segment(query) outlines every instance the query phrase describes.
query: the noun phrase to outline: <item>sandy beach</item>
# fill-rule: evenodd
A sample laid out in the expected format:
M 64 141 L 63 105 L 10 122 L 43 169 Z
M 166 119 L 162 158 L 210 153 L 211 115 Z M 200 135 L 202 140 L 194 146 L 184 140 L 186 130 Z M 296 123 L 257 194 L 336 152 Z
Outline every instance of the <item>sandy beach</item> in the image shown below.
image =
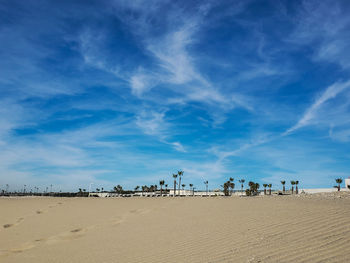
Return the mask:
M 349 262 L 350 224 L 350 196 L 344 192 L 326 195 L 280 196 L 245 198 L 241 197 L 191 198 L 13 198 L 0 198 L 1 211 L 0 218 L 0 259 L 1 263 L 14 262 L 162 262 Z

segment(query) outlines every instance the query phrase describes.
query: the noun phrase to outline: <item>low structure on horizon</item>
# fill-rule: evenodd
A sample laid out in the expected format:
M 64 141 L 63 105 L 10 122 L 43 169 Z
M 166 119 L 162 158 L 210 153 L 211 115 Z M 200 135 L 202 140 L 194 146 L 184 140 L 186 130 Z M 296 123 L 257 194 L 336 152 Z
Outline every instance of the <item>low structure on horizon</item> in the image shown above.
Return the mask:
M 148 197 L 153 197 L 160 196 L 160 191 L 158 190 L 155 192 L 142 192 L 142 191 L 134 193 L 124 194 L 119 194 L 115 192 L 90 192 L 89 195 L 91 197 L 131 197 L 135 196 L 135 197 L 139 196 Z M 204 191 L 182 190 L 176 189 L 175 195 L 184 197 L 189 196 L 199 196 L 203 197 L 208 196 L 224 196 L 224 192 L 219 189 L 214 190 L 210 191 Z M 330 188 L 299 188 L 299 194 L 306 193 L 306 194 L 327 193 L 336 192 L 339 190 L 335 187 Z M 340 191 L 350 191 L 350 177 L 344 180 L 344 188 L 341 188 Z M 246 195 L 245 191 L 236 190 L 230 195 L 235 196 L 239 196 Z M 170 188 L 167 192 L 163 191 L 163 196 L 170 196 L 170 197 L 174 196 L 174 190 Z M 280 190 L 272 190 L 272 194 L 280 194 L 283 192 Z M 264 195 L 263 189 L 260 189 L 260 195 Z M 285 194 L 290 194 L 291 190 L 287 190 Z
M 348 177 L 348 178 L 344 180 L 345 184 L 345 186 L 346 190 L 349 190 L 350 192 L 350 177 Z

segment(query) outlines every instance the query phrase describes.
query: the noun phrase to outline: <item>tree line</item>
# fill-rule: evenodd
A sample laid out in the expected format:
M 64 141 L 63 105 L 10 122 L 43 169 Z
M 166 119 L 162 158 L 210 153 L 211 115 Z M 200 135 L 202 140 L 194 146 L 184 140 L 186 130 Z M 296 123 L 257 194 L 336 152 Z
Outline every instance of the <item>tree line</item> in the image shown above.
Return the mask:
M 47 186 L 46 190 L 39 192 L 39 187 L 34 187 L 34 192 L 33 189 L 28 190 L 26 185 L 19 191 L 9 191 L 9 185 L 5 184 L 5 189 L 0 190 L 0 195 L 9 195 L 22 196 L 26 195 L 41 196 L 73 197 L 75 196 L 80 197 L 89 196 L 90 192 L 83 188 L 79 188 L 77 192 L 56 192 L 52 190 L 53 184 L 50 185 L 50 192 Z M 171 186 L 165 183 L 165 180 L 159 180 L 159 189 L 157 184 L 151 185 L 136 186 L 133 190 L 124 190 L 122 186 L 120 185 L 115 186 L 111 191 L 105 191 L 103 187 L 99 188 L 96 188 L 96 193 L 113 192 L 117 194 L 121 194 L 150 193 L 160 192 L 161 197 L 164 193 L 169 196 Z M 180 196 L 184 191 L 186 186 L 183 182 L 184 171 L 179 171 L 172 174 L 173 180 L 173 196 Z M 260 184 L 249 180 L 245 193 L 248 197 L 260 194 Z M 234 178 L 230 177 L 221 187 L 225 196 L 229 196 L 233 194 L 235 187 Z M 299 192 L 298 186 L 300 181 L 291 179 L 290 183 L 291 187 L 289 191 L 293 194 L 298 194 Z M 264 195 L 272 195 L 272 184 L 265 184 L 263 186 Z M 333 186 L 339 191 L 340 191 L 343 180 L 342 178 L 336 178 L 335 181 L 337 185 Z M 238 180 L 240 187 L 241 194 L 244 192 L 244 187 L 245 179 Z M 286 180 L 281 181 L 282 187 L 282 194 L 286 194 Z M 209 195 L 209 182 L 207 179 L 204 183 L 206 190 L 206 195 Z M 195 189 L 194 184 L 190 183 L 189 186 L 191 195 L 194 195 Z

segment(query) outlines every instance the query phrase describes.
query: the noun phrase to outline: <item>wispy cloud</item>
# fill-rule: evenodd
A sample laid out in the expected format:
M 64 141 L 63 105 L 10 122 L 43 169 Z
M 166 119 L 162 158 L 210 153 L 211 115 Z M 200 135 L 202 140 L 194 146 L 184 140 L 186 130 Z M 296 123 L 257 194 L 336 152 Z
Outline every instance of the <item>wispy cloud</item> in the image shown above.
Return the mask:
M 187 83 L 194 80 L 198 80 L 203 84 L 207 84 L 201 75 L 198 73 L 193 64 L 193 59 L 189 54 L 187 48 L 194 41 L 193 36 L 197 29 L 197 21 L 191 19 L 187 24 L 178 29 L 163 36 L 160 39 L 156 38 L 147 41 L 147 49 L 156 57 L 159 62 L 160 67 L 169 73 L 167 81 L 174 84 L 180 84 Z
M 221 162 L 228 158 L 235 156 L 238 156 L 251 149 L 270 142 L 278 138 L 278 136 L 268 135 L 264 134 L 266 135 L 258 135 L 249 142 L 248 143 L 244 143 L 237 148 L 237 149 L 229 151 L 227 150 L 223 150 L 216 147 L 211 148 L 209 151 L 218 157 L 218 161 Z
M 350 87 L 350 81 L 346 81 L 348 82 L 338 82 L 328 87 L 322 94 L 306 111 L 297 123 L 293 126 L 283 133 L 283 135 L 287 135 L 303 127 L 309 125 L 313 120 L 314 122 L 318 112 L 318 111 L 326 102 L 334 98 L 339 94 Z
M 136 125 L 143 130 L 144 133 L 150 135 L 158 135 L 162 134 L 168 129 L 168 125 L 164 120 L 165 113 L 163 112 L 153 112 L 142 111 L 137 117 L 136 121 Z
M 146 72 L 143 68 L 139 68 L 136 73 L 134 73 L 131 77 L 129 81 L 132 91 L 132 93 L 138 97 L 142 97 L 143 94 L 151 89 L 159 83 L 159 81 L 157 77 L 150 72 Z
M 348 7 L 346 2 L 342 1 L 326 1 L 304 0 L 297 15 L 297 26 L 290 39 L 292 41 L 302 44 L 313 45 L 315 51 L 313 55 L 315 60 L 331 62 L 339 65 L 345 69 L 349 69 L 350 65 L 350 56 L 347 51 L 350 47 L 349 42 L 350 38 L 348 32 L 350 28 L 350 19 L 348 15 Z
M 331 127 L 329 131 L 329 137 L 333 140 L 343 142 L 349 142 L 350 140 L 350 128 L 348 127 L 338 129 L 334 129 L 334 127 Z
M 181 143 L 177 141 L 173 142 L 170 138 L 175 135 L 175 127 L 165 120 L 165 111 L 163 112 L 147 111 L 143 110 L 136 118 L 136 124 L 145 134 L 157 137 L 159 141 L 172 146 L 176 150 L 180 152 L 186 152 L 185 148 Z
M 333 99 L 346 90 L 350 87 L 350 81 L 345 82 L 337 82 L 328 87 L 315 101 L 305 112 L 296 124 L 289 128 L 284 132 L 280 134 L 271 135 L 267 136 L 255 135 L 251 142 L 245 143 L 237 149 L 230 151 L 220 150 L 216 148 L 212 148 L 211 151 L 213 153 L 217 156 L 219 160 L 223 160 L 230 157 L 239 155 L 246 151 L 251 149 L 277 140 L 284 136 L 287 136 L 300 129 L 304 127 L 315 123 L 322 122 L 319 118 L 323 119 L 319 114 L 320 109 L 325 105 L 328 101 Z M 348 140 L 349 131 L 347 129 L 343 129 L 334 134 L 333 130 L 333 126 L 329 134 L 331 138 L 336 139 L 336 138 L 343 142 Z M 341 113 L 347 118 L 346 116 L 350 114 L 346 111 Z M 342 117 L 342 124 L 347 124 Z M 333 120 L 327 120 L 329 125 Z M 332 109 L 327 110 L 332 112 Z

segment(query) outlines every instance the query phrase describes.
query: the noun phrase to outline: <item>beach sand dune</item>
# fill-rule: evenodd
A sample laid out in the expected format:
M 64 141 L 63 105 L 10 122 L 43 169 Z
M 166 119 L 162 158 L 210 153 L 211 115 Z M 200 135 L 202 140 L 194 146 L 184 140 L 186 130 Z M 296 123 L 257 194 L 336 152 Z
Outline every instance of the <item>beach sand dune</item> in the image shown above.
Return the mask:
M 319 196 L 293 197 L 281 196 L 246 198 L 235 197 L 229 198 L 219 197 L 211 198 L 82 198 L 0 198 L 0 262 L 115 262 L 349 262 L 350 226 L 350 199 L 345 196 L 333 196 L 326 198 Z

